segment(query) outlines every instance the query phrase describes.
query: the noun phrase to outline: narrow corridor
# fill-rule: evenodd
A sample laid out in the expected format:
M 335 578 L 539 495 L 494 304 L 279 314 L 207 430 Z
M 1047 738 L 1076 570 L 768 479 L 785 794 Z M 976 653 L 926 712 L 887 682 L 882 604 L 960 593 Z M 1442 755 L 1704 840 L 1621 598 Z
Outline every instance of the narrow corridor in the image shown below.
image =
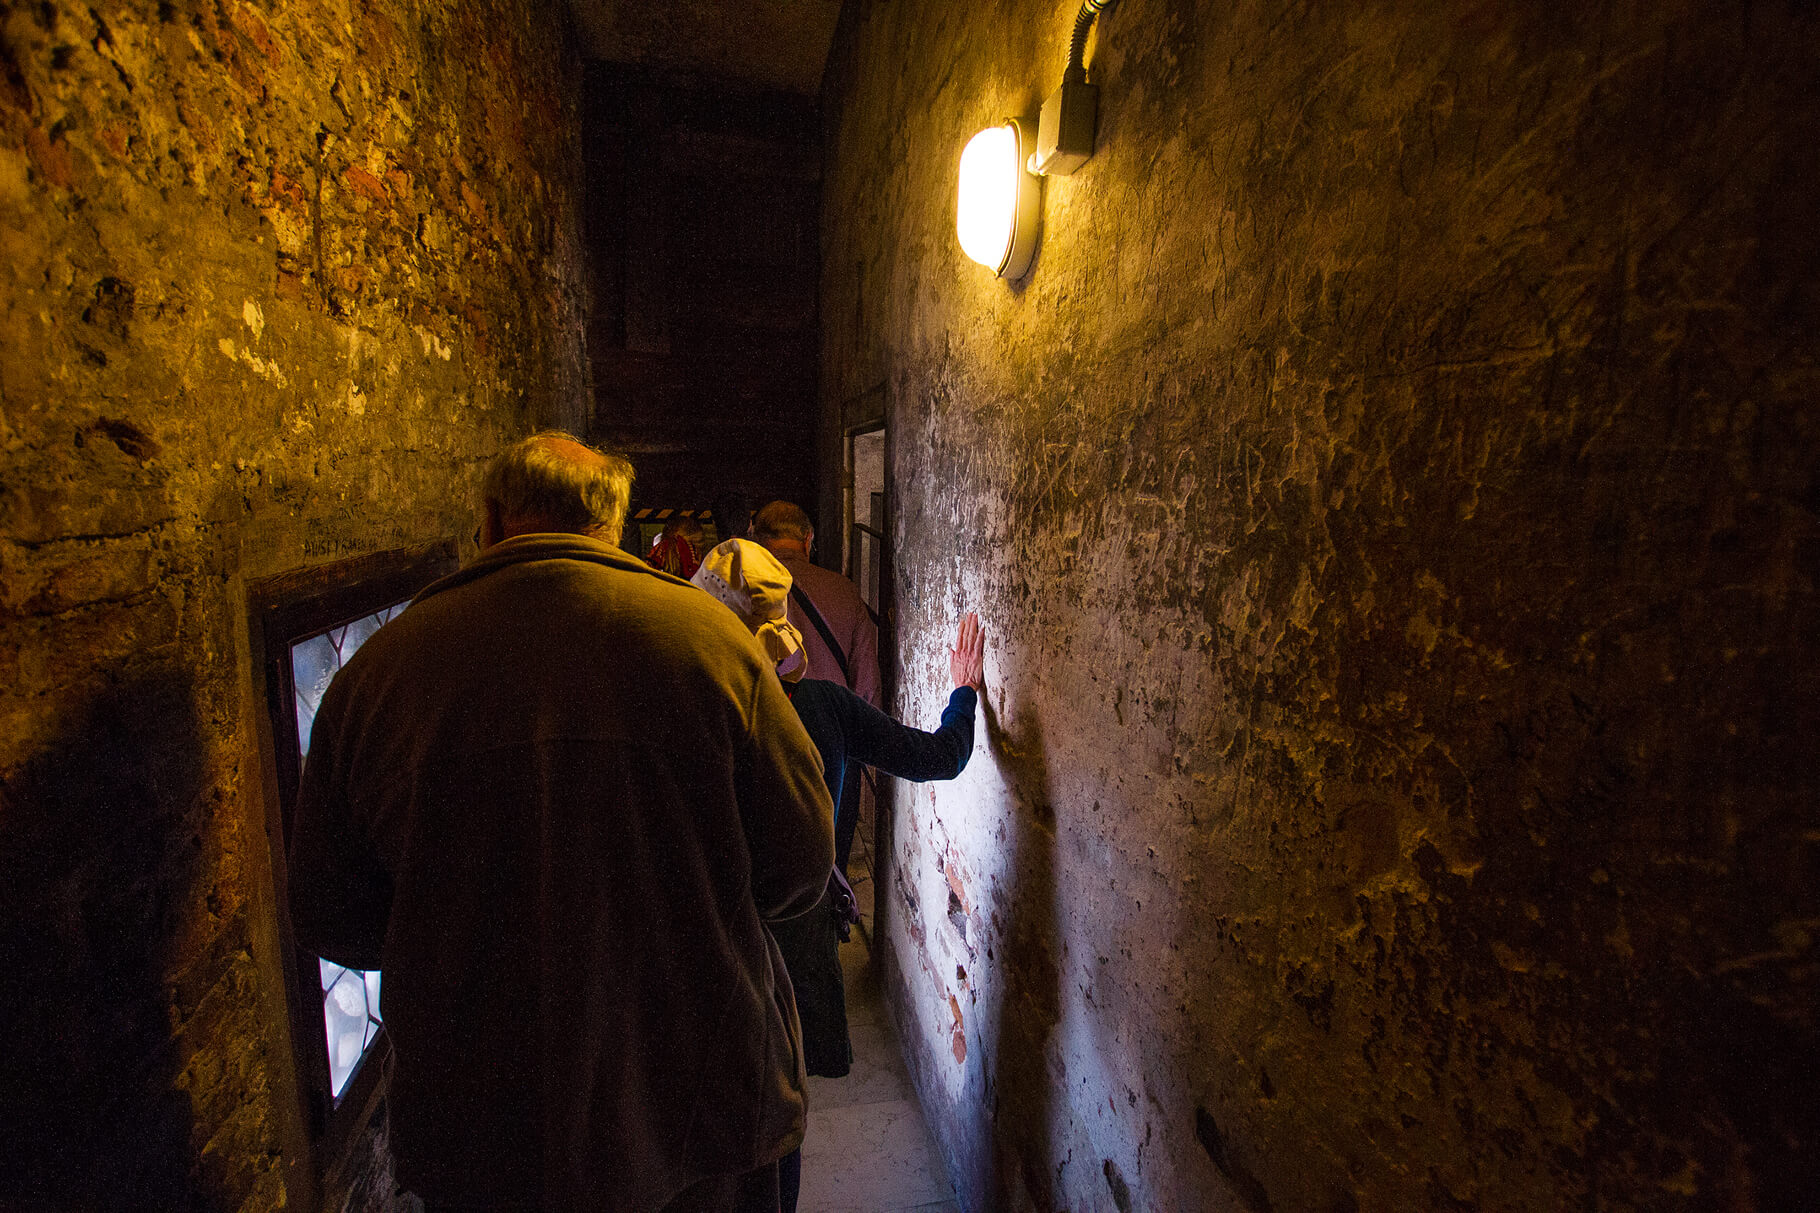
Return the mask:
M 959 1209 L 912 1090 L 897 1036 L 886 1013 L 865 939 L 858 930 L 841 950 L 854 1055 L 853 1071 L 843 1079 L 811 1078 L 809 1124 L 803 1150 L 803 1183 L 798 1213 L 958 1213 Z
M 840 951 L 855 1064 L 846 1078 L 809 1078 L 809 1126 L 803 1149 L 803 1179 L 798 1213 L 960 1213 L 904 1066 L 901 1045 L 885 1007 L 868 941 L 875 927 L 871 800 L 868 796 L 849 869 L 862 924 Z
M 887 3 L 564 0 L 41 0 L 0 4 L 0 1152 L 0 1212 L 422 1213 L 409 1193 L 652 1213 L 684 1166 L 741 1171 L 780 1144 L 782 1027 L 768 1012 L 709 1039 L 712 1000 L 762 971 L 752 946 L 717 988 L 676 949 L 703 942 L 739 871 L 658 884 L 659 859 L 738 857 L 736 847 L 668 845 L 702 810 L 657 811 L 721 760 L 728 708 L 664 702 L 709 677 L 659 677 L 699 599 L 637 617 L 635 646 L 504 610 L 482 643 L 423 648 L 411 674 L 469 688 L 441 710 L 477 739 L 433 776 L 439 811 L 490 826 L 424 884 L 467 900 L 467 948 L 436 947 L 452 993 L 414 1022 L 410 959 L 306 945 L 291 904 L 312 887 L 296 828 L 315 715 L 354 640 L 481 554 L 488 468 L 533 433 L 566 431 L 631 463 L 619 549 L 557 562 L 577 575 L 629 569 L 669 523 L 789 501 L 810 517 L 808 565 L 851 579 L 875 614 L 882 711 L 932 729 L 952 692 L 946 654 L 967 615 L 986 633 L 972 759 L 958 777 L 893 790 L 876 823 L 878 921 L 844 950 L 855 1071 L 810 1085 L 801 1210 L 1133 1211 L 1820 1212 L 1820 222 L 1820 4 Z M 552 738 L 616 738 L 625 795 L 581 775 L 534 832 L 465 805 Z M 576 873 L 577 931 L 533 930 L 569 909 L 504 890 L 532 855 Z M 447 1100 L 392 1083 L 415 1023 L 449 1048 Z M 601 1099 L 529 1110 L 543 1084 L 614 1074 Z M 522 696 L 575 723 L 504 745 Z M 407 785 L 379 759 L 343 781 L 367 799 Z M 672 1110 L 714 1058 L 731 1094 Z M 800 760 L 779 811 L 820 797 Z M 802 749 L 790 717 L 746 742 Z M 996 196 L 995 260 L 972 182 Z M 849 865 L 870 911 L 867 851 Z M 392 732 L 348 728 L 377 754 Z

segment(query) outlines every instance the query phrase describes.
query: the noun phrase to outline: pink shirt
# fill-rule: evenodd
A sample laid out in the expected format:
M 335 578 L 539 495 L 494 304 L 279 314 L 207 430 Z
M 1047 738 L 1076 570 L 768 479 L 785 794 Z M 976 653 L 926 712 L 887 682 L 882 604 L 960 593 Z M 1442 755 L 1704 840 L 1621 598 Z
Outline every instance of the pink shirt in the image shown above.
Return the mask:
M 774 553 L 791 573 L 796 585 L 807 595 L 846 654 L 852 678 L 844 678 L 839 665 L 814 626 L 794 600 L 788 602 L 787 617 L 802 632 L 808 659 L 808 676 L 845 685 L 874 706 L 881 706 L 876 627 L 856 585 L 844 576 L 802 559 Z

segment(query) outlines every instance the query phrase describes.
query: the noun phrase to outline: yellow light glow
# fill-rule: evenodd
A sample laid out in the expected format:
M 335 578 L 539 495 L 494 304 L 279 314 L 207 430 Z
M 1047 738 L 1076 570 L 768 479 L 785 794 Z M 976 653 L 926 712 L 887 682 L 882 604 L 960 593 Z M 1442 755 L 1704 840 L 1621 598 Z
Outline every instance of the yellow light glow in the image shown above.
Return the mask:
M 1017 216 L 1019 178 L 1023 168 L 1019 162 L 1019 140 L 1015 128 L 1008 124 L 980 131 L 965 147 L 960 161 L 957 234 L 964 252 L 972 259 L 998 273 L 1004 268 L 1012 243 Z

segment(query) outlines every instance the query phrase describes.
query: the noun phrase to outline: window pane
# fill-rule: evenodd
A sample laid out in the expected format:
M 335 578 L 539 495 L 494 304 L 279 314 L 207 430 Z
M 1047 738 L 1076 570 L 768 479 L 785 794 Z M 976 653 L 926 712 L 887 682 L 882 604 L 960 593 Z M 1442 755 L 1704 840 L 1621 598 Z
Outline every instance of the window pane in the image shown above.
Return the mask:
M 296 723 L 300 755 L 307 755 L 314 717 L 322 696 L 340 665 L 340 658 L 329 635 L 324 634 L 293 645 L 291 655 L 297 718 Z
M 339 1099 L 360 1061 L 380 1031 L 380 973 L 351 970 L 319 958 L 319 974 L 323 998 L 323 1018 L 332 1097 Z M 291 648 L 299 755 L 307 757 L 314 719 L 323 695 L 336 673 L 361 644 L 408 605 L 408 600 L 390 605 L 362 619 L 296 643 Z
M 366 1013 L 365 985 L 359 974 L 345 970 L 325 995 L 324 1006 L 325 1031 L 330 1065 L 331 1093 L 338 1099 L 366 1048 L 368 1017 Z
M 349 624 L 344 630 L 340 645 L 343 662 L 386 621 L 378 614 L 375 614 Z

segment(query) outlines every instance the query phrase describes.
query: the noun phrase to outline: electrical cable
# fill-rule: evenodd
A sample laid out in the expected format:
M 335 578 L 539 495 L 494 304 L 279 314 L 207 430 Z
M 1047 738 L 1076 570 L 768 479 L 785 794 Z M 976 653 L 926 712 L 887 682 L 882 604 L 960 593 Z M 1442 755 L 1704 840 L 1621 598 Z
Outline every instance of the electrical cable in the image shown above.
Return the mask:
M 1084 57 L 1087 37 L 1097 14 L 1112 7 L 1118 0 L 1085 0 L 1075 22 L 1071 42 L 1068 65 L 1063 79 L 1068 82 L 1084 82 L 1086 78 L 1084 64 Z

